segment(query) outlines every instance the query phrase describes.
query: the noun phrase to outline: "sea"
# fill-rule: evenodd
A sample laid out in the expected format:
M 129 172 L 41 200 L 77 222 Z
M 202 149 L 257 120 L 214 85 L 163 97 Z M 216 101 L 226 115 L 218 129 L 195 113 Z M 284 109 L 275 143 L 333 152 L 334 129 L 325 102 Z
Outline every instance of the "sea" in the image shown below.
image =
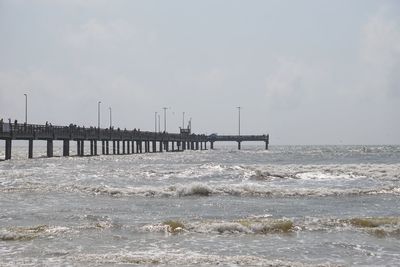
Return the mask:
M 27 143 L 14 144 L 12 160 L 0 162 L 0 266 L 396 266 L 400 266 L 400 146 L 270 146 L 270 150 L 264 150 L 264 144 L 243 143 L 240 152 L 234 144 L 215 143 L 216 149 L 212 150 L 84 157 L 61 157 L 61 146 L 55 146 L 55 158 L 45 158 L 45 146 L 35 143 L 33 159 L 27 159 Z M 4 159 L 4 145 L 0 142 L 0 157 Z

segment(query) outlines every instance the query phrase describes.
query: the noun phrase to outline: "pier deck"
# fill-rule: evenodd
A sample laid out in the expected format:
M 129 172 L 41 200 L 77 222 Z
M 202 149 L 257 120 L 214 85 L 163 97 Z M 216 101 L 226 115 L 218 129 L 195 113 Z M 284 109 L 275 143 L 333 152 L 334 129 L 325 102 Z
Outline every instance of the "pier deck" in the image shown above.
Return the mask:
M 237 142 L 238 144 L 238 148 L 240 151 L 241 147 L 241 142 L 248 141 L 261 141 L 265 142 L 265 149 L 268 149 L 269 143 L 269 134 L 265 135 L 219 135 L 213 134 L 207 137 L 207 139 L 211 146 L 211 149 L 214 149 L 214 142 L 218 141 L 222 141 Z
M 70 141 L 76 141 L 77 145 L 77 156 L 84 156 L 85 152 L 84 145 L 86 140 L 90 142 L 90 156 L 100 155 L 97 150 L 98 146 L 98 142 L 101 142 L 101 154 L 105 155 L 114 154 L 126 154 L 171 151 L 198 150 L 207 149 L 207 144 L 209 141 L 213 150 L 215 141 L 234 141 L 238 142 L 238 149 L 241 149 L 241 142 L 246 141 L 264 141 L 268 150 L 269 135 L 251 135 L 245 136 L 223 135 L 221 136 L 217 135 L 191 134 L 190 131 L 181 131 L 181 133 L 169 133 L 134 130 L 125 130 L 110 128 L 82 127 L 74 125 L 62 126 L 12 123 L 0 123 L 0 140 L 5 140 L 5 160 L 11 159 L 12 144 L 12 140 L 28 140 L 28 158 L 33 158 L 33 140 L 43 140 L 47 141 L 47 157 L 53 157 L 53 142 L 59 140 L 63 142 L 63 156 L 70 156 Z

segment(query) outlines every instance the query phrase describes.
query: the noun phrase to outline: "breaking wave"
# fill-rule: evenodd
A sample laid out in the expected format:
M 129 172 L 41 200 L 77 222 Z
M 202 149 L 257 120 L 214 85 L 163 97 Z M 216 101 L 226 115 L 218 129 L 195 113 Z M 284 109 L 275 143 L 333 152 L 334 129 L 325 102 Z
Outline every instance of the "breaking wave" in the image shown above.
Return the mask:
M 289 233 L 296 230 L 292 220 L 286 219 L 265 219 L 261 220 L 247 219 L 240 219 L 242 220 L 228 221 L 207 221 L 184 223 L 180 221 L 169 221 L 156 224 L 144 225 L 141 229 L 147 232 L 181 233 L 182 232 L 209 233 L 216 233 L 221 234 L 226 233 L 233 234 L 237 233 L 254 234 L 285 233 Z M 177 227 L 173 226 L 180 225 Z
M 38 225 L 27 227 L 11 227 L 0 229 L 0 241 L 11 242 L 22 241 L 28 241 L 40 237 L 47 237 L 52 238 L 56 236 L 62 236 L 69 237 L 89 231 L 100 231 L 124 228 L 132 232 L 149 233 L 160 233 L 170 235 L 182 234 L 227 235 L 269 235 L 273 234 L 284 235 L 300 232 L 307 232 L 324 231 L 329 232 L 354 231 L 363 232 L 379 238 L 400 238 L 400 217 L 361 217 L 339 218 L 317 218 L 313 217 L 295 218 L 273 218 L 266 216 L 253 216 L 232 220 L 202 220 L 186 221 L 185 219 L 169 220 L 162 222 L 144 224 L 122 225 L 113 223 L 111 219 L 106 216 L 98 216 L 88 215 L 78 219 L 80 223 L 67 226 L 60 225 L 58 226 Z
M 249 173 L 245 176 L 255 180 L 291 179 L 310 180 L 344 180 L 365 179 L 367 178 L 380 180 L 384 179 L 393 180 L 400 180 L 400 164 L 342 164 L 338 165 L 332 164 L 330 165 L 272 165 L 248 167 Z
M 124 264 L 147 265 L 165 265 L 176 266 L 201 265 L 214 266 L 218 265 L 229 266 L 264 266 L 287 267 L 291 266 L 295 267 L 320 266 L 336 266 L 329 263 L 323 264 L 309 264 L 301 262 L 297 262 L 277 259 L 268 259 L 263 257 L 244 255 L 226 256 L 222 255 L 202 254 L 194 252 L 170 251 L 164 251 L 154 250 L 156 251 L 134 252 L 122 251 L 118 253 L 96 254 L 84 254 L 76 256 L 74 260 L 78 262 L 87 262 L 93 264 Z
M 351 188 L 347 189 L 322 187 L 318 188 L 287 188 L 271 187 L 253 183 L 231 184 L 224 185 L 220 184 L 191 183 L 189 184 L 179 184 L 162 187 L 151 187 L 147 186 L 137 187 L 118 188 L 106 186 L 91 187 L 89 186 L 73 186 L 68 188 L 68 190 L 78 191 L 93 194 L 109 195 L 115 197 L 130 196 L 153 197 L 189 197 L 193 196 L 197 197 L 216 196 L 258 197 L 315 197 L 338 196 L 349 196 L 372 195 L 389 194 L 400 195 L 400 186 L 385 186 L 378 188 Z
M 65 233 L 71 229 L 67 227 L 58 226 L 36 225 L 37 226 L 25 227 L 10 227 L 6 229 L 0 229 L 0 241 L 22 241 L 31 240 L 40 236 L 48 236 L 57 235 L 61 233 Z
M 247 218 L 229 221 L 221 220 L 209 220 L 185 222 L 184 220 L 167 221 L 160 223 L 144 225 L 138 229 L 139 231 L 171 234 L 191 233 L 212 234 L 260 234 L 264 235 L 269 234 L 288 234 L 301 231 L 336 231 L 338 232 L 347 230 L 360 231 L 379 237 L 389 237 L 400 238 L 400 217 L 364 217 L 342 218 L 302 218 L 294 219 L 280 218 L 282 219 L 259 217 L 249 217 Z

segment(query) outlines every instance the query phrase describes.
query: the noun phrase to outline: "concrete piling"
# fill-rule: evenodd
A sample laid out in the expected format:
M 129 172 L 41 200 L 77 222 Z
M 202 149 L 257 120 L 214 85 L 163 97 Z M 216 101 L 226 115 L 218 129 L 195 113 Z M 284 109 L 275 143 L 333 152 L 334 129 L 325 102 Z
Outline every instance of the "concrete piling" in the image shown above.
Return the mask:
M 5 159 L 7 160 L 11 159 L 12 149 L 12 139 L 6 139 L 5 142 Z
M 53 157 L 53 141 L 52 139 L 48 139 L 47 142 L 47 157 Z
M 63 141 L 63 156 L 69 156 L 70 154 L 70 140 L 66 139 L 64 140 Z
M 33 139 L 29 139 L 29 142 L 28 147 L 29 145 L 28 152 L 28 158 L 33 158 Z

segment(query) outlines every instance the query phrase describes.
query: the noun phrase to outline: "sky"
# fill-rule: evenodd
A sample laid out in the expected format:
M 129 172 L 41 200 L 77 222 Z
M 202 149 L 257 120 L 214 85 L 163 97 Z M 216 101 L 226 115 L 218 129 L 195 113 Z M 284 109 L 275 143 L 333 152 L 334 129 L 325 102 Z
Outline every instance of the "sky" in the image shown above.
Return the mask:
M 185 125 L 192 117 L 192 131 L 196 133 L 238 134 L 238 107 L 241 106 L 241 134 L 270 134 L 270 144 L 282 145 L 400 144 L 400 0 L 301 0 L 297 1 L 283 0 L 204 0 L 200 1 L 174 0 L 167 1 L 105 0 L 0 0 L 0 118 L 25 121 L 25 94 L 28 94 L 28 123 L 43 124 L 47 121 L 55 125 L 97 125 L 97 107 L 100 100 L 101 127 L 109 127 L 109 108 L 112 107 L 112 123 L 115 127 L 155 131 L 155 112 L 161 115 L 161 127 L 163 131 L 163 107 L 167 107 L 167 132 L 178 132 L 185 111 Z

